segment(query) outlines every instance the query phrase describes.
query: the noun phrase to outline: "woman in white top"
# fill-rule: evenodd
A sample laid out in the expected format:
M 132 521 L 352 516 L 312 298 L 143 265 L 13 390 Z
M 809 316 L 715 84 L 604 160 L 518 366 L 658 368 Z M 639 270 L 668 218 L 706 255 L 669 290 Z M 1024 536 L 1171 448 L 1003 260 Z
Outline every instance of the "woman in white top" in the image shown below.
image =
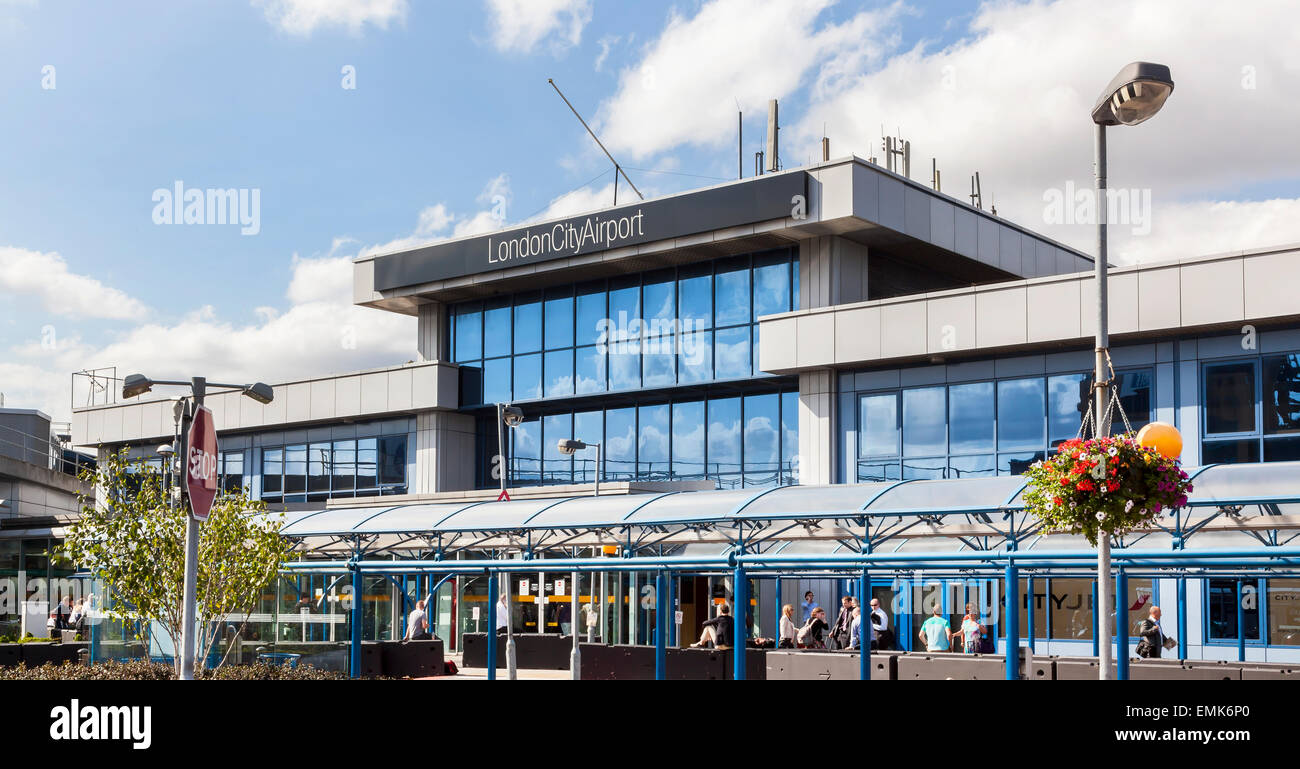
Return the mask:
M 779 638 L 779 648 L 795 648 L 797 632 L 792 618 L 794 611 L 793 605 L 787 604 L 782 607 L 782 614 L 780 619 Z

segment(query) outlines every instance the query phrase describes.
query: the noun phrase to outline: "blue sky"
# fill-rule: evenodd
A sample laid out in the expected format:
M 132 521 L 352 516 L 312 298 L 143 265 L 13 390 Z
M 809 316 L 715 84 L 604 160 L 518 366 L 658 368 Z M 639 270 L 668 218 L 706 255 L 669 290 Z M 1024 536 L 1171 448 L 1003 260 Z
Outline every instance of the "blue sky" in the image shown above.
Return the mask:
M 781 97 L 784 166 L 803 165 L 825 126 L 835 156 L 867 153 L 884 126 L 913 138 L 915 178 L 928 178 L 930 155 L 938 155 L 948 191 L 963 196 L 968 175 L 978 169 L 1002 214 L 1083 248 L 1090 237 L 1042 220 L 1042 192 L 1071 180 L 1090 186 L 1091 144 L 1085 109 L 1120 63 L 1145 56 L 1171 62 L 1180 85 L 1165 115 L 1114 140 L 1112 182 L 1152 189 L 1158 237 L 1131 240 L 1132 261 L 1300 239 L 1293 227 L 1300 162 L 1283 126 L 1296 124 L 1295 91 L 1297 13 L 1287 3 L 1262 1 L 1249 24 L 1206 2 L 852 2 L 848 0 L 715 0 L 671 3 L 616 0 L 491 0 L 455 3 L 396 0 L 204 0 L 180 4 L 0 0 L 0 359 L 0 387 L 9 403 L 65 413 L 67 373 L 84 366 L 189 366 L 178 346 L 213 339 L 215 366 L 243 375 L 264 371 L 279 376 L 402 362 L 412 344 L 404 319 L 346 306 L 347 264 L 358 253 L 481 229 L 491 192 L 506 195 L 508 221 L 607 203 L 609 172 L 575 195 L 562 197 L 609 167 L 546 81 L 551 76 L 628 167 L 678 172 L 628 171 L 650 195 L 710 184 L 735 174 L 735 102 L 746 110 L 746 171 L 760 146 L 765 98 Z M 237 225 L 155 225 L 153 193 L 180 180 L 186 187 L 258 189 L 261 231 L 242 236 Z M 361 351 L 319 342 L 334 331 L 311 324 L 342 313 L 363 329 Z M 1213 205 L 1250 238 L 1188 231 Z M 276 318 L 314 329 L 292 357 L 277 348 Z M 1163 34 L 1124 32 L 1125 20 L 1152 13 L 1180 16 Z M 56 272 L 56 288 L 33 289 L 33 281 Z M 342 88 L 344 66 L 355 67 L 355 89 Z M 1212 43 L 1221 62 L 1208 63 L 1201 52 Z

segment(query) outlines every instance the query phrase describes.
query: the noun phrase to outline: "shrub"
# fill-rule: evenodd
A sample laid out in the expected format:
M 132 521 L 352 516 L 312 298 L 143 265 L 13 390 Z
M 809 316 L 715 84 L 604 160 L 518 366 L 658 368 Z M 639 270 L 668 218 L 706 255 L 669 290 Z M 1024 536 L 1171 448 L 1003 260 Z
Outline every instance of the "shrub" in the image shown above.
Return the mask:
M 0 668 L 0 680 L 51 680 L 74 681 L 105 680 L 171 680 L 175 678 L 173 665 L 139 660 L 124 662 L 109 661 L 92 665 L 79 665 L 68 663 L 57 665 L 49 663 L 32 669 L 21 663 L 17 668 Z M 200 670 L 197 677 L 202 680 L 233 680 L 254 681 L 277 680 L 348 680 L 347 674 L 322 670 L 308 665 L 292 668 L 257 664 L 226 666 L 213 670 Z

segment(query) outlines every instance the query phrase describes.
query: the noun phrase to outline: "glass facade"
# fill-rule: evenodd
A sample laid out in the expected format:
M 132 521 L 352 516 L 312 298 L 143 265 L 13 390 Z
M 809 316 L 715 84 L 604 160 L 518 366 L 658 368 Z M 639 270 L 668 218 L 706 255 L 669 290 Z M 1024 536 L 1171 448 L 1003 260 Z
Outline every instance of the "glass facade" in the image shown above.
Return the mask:
M 765 375 L 757 368 L 758 317 L 798 309 L 798 259 L 794 249 L 779 249 L 676 267 L 457 304 L 448 309 L 448 340 L 451 360 L 482 375 L 462 375 L 461 405 L 468 406 L 671 387 L 689 384 L 750 379 Z
M 263 448 L 261 464 L 262 484 L 261 499 L 270 502 L 308 502 L 340 497 L 358 497 L 406 493 L 407 435 L 399 435 L 307 443 Z
M 1225 362 L 1206 363 L 1202 369 L 1202 403 L 1205 431 L 1202 447 L 1203 464 L 1269 461 L 1290 461 L 1300 459 L 1300 353 L 1283 353 Z
M 652 402 L 613 407 L 568 409 L 538 416 L 528 415 L 520 426 L 509 430 L 509 483 L 516 485 L 588 483 L 594 480 L 597 472 L 596 442 L 602 444 L 602 481 L 715 480 L 720 488 L 776 486 L 793 483 L 796 469 L 798 393 L 789 390 Z M 585 442 L 591 447 L 568 457 L 557 450 L 557 441 L 571 438 Z M 484 421 L 483 431 L 495 430 L 494 417 Z M 484 435 L 494 446 L 495 435 Z
M 1091 376 L 1081 373 L 1028 377 L 852 393 L 858 407 L 847 418 L 856 420 L 856 482 L 906 479 L 959 478 L 1023 473 L 1030 463 L 1046 456 L 1060 443 L 1075 436 L 1088 405 Z M 1139 369 L 1117 373 L 1121 403 L 1135 430 L 1151 420 L 1153 370 Z

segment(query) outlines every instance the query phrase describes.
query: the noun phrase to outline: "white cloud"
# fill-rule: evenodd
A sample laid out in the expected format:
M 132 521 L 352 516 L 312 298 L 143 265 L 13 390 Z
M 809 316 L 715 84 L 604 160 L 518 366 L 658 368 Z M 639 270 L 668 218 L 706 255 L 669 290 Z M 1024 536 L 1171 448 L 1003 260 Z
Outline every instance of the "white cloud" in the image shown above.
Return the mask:
M 594 70 L 600 72 L 612 49 L 620 40 L 622 36 L 612 35 L 606 35 L 597 42 L 601 50 L 594 63 Z
M 510 53 L 528 53 L 540 46 L 556 54 L 579 44 L 583 30 L 592 17 L 592 0 L 486 0 L 490 15 L 492 42 L 499 51 Z
M 302 36 L 309 36 L 320 27 L 342 27 L 354 34 L 359 33 L 367 23 L 386 30 L 390 22 L 404 20 L 408 9 L 408 0 L 253 0 L 254 5 L 261 7 L 270 23 L 287 33 Z
M 38 299 L 47 311 L 57 316 L 122 320 L 138 319 L 148 312 L 143 303 L 119 290 L 105 285 L 99 280 L 71 272 L 62 256 L 54 252 L 40 252 L 9 246 L 0 246 L 0 295 L 14 298 L 31 297 Z
M 785 97 L 798 89 L 818 65 L 826 72 L 876 62 L 896 43 L 891 24 L 902 11 L 899 5 L 859 13 L 839 24 L 820 24 L 819 18 L 836 0 L 715 0 L 704 4 L 692 18 L 674 10 L 663 33 L 648 46 L 640 64 L 622 70 L 617 93 L 603 104 L 599 113 L 600 133 L 616 156 L 643 159 L 682 145 L 714 147 L 734 140 L 737 101 L 745 112 L 765 111 L 768 99 Z

